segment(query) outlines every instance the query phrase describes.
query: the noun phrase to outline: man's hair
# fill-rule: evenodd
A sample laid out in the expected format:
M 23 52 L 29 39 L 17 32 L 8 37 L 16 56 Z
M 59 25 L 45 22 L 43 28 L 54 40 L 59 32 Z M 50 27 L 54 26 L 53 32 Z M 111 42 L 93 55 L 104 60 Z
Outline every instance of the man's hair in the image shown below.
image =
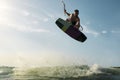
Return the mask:
M 79 13 L 79 11 L 80 10 L 76 9 L 73 11 Z

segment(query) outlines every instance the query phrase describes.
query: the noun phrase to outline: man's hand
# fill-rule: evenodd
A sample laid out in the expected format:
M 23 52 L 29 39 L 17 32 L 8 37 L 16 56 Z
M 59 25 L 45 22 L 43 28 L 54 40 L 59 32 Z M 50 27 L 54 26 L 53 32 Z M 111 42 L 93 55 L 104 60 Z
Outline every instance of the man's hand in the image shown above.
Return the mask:
M 70 16 L 70 13 L 67 12 L 65 8 L 64 10 L 64 13 L 68 15 L 66 16 Z
M 67 13 L 65 8 L 64 11 L 65 15 Z
M 74 25 L 75 28 L 79 29 L 79 26 L 78 25 Z

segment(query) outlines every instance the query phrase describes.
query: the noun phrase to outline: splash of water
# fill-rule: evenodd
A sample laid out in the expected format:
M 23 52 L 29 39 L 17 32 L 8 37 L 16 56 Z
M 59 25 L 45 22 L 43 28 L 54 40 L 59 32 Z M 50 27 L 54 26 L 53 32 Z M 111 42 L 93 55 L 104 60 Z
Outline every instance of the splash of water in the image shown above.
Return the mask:
M 3 71 L 0 74 L 0 80 L 62 80 L 60 79 L 65 80 L 120 80 L 120 68 L 102 68 L 98 66 L 100 65 L 95 64 L 91 66 L 85 65 L 77 66 L 73 65 L 75 66 L 58 66 L 41 67 L 27 68 L 23 67 L 25 68 L 21 68 L 5 67 L 0 67 L 0 71 Z
M 88 70 L 86 74 L 89 75 L 101 73 L 103 72 L 100 71 L 101 67 L 97 64 L 95 64 L 91 66 L 89 70 Z

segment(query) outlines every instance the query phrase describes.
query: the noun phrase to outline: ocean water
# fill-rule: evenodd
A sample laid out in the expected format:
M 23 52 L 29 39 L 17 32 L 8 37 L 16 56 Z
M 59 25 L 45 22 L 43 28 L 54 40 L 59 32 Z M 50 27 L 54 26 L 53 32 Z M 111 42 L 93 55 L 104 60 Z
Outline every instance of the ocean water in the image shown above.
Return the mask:
M 0 69 L 0 80 L 120 80 L 120 67 L 117 67 L 103 68 L 96 65 L 91 66 L 83 65 L 81 66 L 59 66 L 43 67 L 33 67 L 29 68 L 23 67 L 20 68 L 16 67 L 11 67 L 1 66 Z

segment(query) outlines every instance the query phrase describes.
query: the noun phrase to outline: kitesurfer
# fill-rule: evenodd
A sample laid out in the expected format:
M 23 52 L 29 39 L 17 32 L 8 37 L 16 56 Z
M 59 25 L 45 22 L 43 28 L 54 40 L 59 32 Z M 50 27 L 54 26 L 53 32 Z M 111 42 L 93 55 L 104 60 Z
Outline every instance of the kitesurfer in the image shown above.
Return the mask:
M 75 12 L 71 14 L 66 11 L 66 9 L 64 9 L 64 13 L 68 15 L 68 18 L 65 20 L 72 23 L 72 25 L 78 29 L 79 29 L 80 25 L 80 19 L 78 15 L 79 15 L 79 10 L 77 9 L 73 11 Z

